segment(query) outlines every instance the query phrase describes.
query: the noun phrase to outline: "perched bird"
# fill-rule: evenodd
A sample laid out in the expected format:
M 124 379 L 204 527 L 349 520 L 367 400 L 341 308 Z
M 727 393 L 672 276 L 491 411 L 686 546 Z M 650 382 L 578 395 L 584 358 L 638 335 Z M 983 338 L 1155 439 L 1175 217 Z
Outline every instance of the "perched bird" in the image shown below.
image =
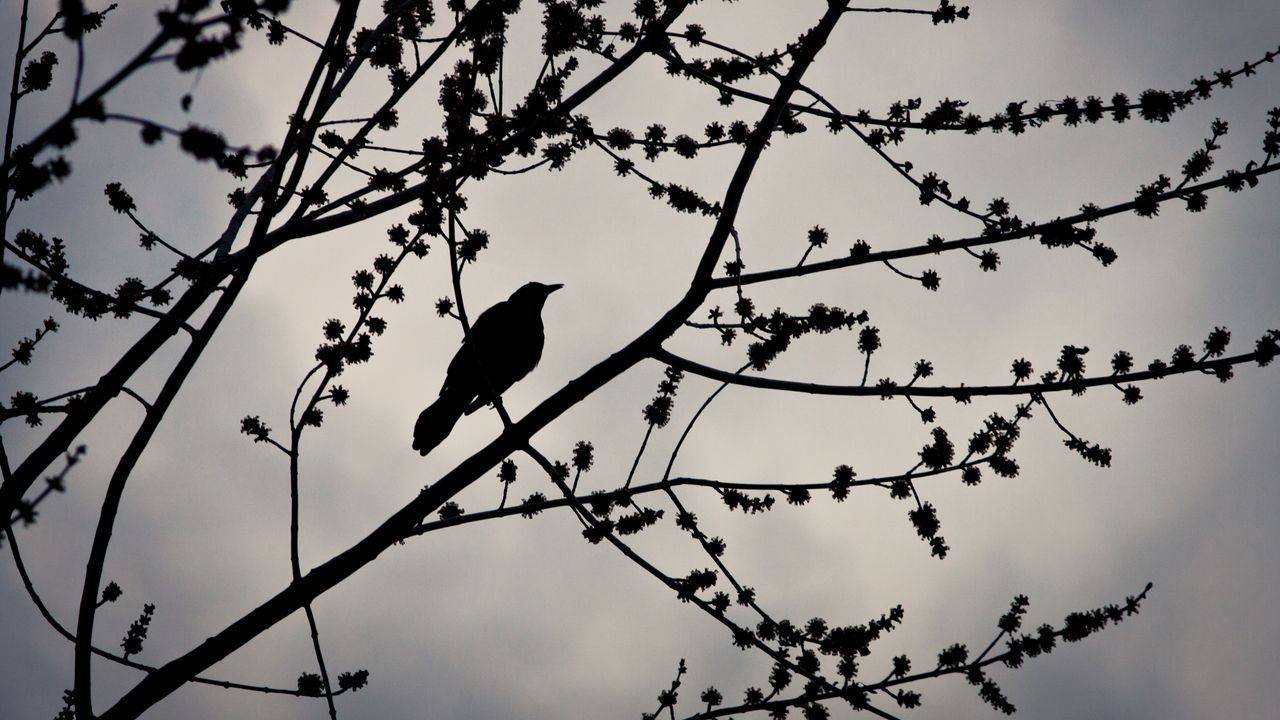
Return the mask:
M 449 365 L 438 399 L 420 413 L 414 427 L 412 447 L 424 456 L 446 438 L 463 414 L 468 414 L 493 401 L 535 368 L 540 359 L 544 344 L 544 334 L 541 312 L 548 296 L 563 285 L 529 282 L 514 292 L 507 300 L 497 303 L 480 314 Z

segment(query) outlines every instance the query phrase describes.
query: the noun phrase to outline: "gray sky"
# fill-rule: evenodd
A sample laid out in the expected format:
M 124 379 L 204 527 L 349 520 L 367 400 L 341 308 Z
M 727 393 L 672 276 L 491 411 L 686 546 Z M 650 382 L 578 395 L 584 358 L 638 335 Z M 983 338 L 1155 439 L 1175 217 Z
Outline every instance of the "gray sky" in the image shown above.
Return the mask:
M 873 488 L 747 518 L 694 491 L 683 496 L 709 533 L 727 539 L 726 562 L 776 616 L 859 624 L 902 603 L 907 619 L 864 664 L 864 679 L 881 676 L 900 652 L 924 669 L 952 642 L 984 648 L 1014 594 L 1031 597 L 1028 628 L 1156 586 L 1138 618 L 994 678 L 1027 718 L 1269 717 L 1280 652 L 1278 530 L 1280 388 L 1275 368 L 1242 367 L 1230 384 L 1188 375 L 1144 386 L 1145 401 L 1130 408 L 1108 389 L 1049 400 L 1071 431 L 1114 449 L 1113 468 L 1096 469 L 1063 447 L 1061 434 L 1040 410 L 1014 452 L 1023 474 L 964 488 L 955 477 L 919 482 L 922 497 L 937 506 L 952 555 L 938 562 L 907 521 L 909 505 Z M 684 715 L 709 684 L 736 702 L 748 686 L 767 687 L 768 662 L 732 647 L 727 632 L 606 546 L 589 546 L 569 513 L 482 522 L 396 546 L 315 604 L 330 672 L 370 669 L 370 686 L 338 701 L 346 717 L 471 719 L 639 716 L 687 659 Z M 1063 344 L 1089 345 L 1092 371 L 1124 348 L 1142 365 L 1225 325 L 1240 353 L 1280 320 L 1280 195 L 1268 177 L 1254 191 L 1211 195 L 1207 211 L 1193 216 L 1171 202 L 1154 221 L 1126 215 L 1099 224 L 1099 238 L 1120 254 L 1107 269 L 1082 252 L 1047 250 L 1034 241 L 1005 244 L 999 273 L 982 273 L 967 256 L 901 262 L 904 272 L 936 268 L 943 280 L 936 294 L 875 265 L 750 288 L 757 308 L 802 311 L 816 301 L 869 312 L 886 345 L 873 359 L 871 377 L 908 378 L 915 359 L 933 360 L 937 383 L 1001 384 L 1018 356 L 1050 370 Z M 125 588 L 123 600 L 99 612 L 97 644 L 114 648 L 145 602 L 158 606 L 141 662 L 160 664 L 224 627 L 288 581 L 288 471 L 282 455 L 237 433 L 245 414 L 287 431 L 288 404 L 330 317 L 351 320 L 349 275 L 385 249 L 385 228 L 404 213 L 289 245 L 264 259 L 151 445 L 127 490 L 104 576 Z M 960 97 L 985 116 L 1011 102 L 1185 87 L 1192 78 L 1258 58 L 1280 42 L 1280 6 L 1263 2 L 976 3 L 971 21 L 935 28 L 923 17 L 849 15 L 805 81 L 842 109 L 881 112 L 895 99 Z M 546 306 L 547 344 L 540 367 L 505 397 L 517 417 L 645 328 L 682 293 L 712 222 L 670 212 L 637 182 L 614 178 L 608 158 L 585 153 L 564 170 L 498 178 L 469 190 L 468 224 L 490 231 L 493 245 L 465 275 L 472 315 L 530 279 L 566 283 Z M 413 418 L 434 395 L 461 331 L 431 308 L 448 291 L 444 243 L 401 273 L 409 301 L 380 311 L 391 324 L 371 363 L 341 376 L 353 399 L 303 439 L 302 563 L 313 566 L 347 547 L 492 436 L 501 424 L 488 410 L 465 419 L 451 439 L 424 459 L 408 448 Z M 893 154 L 941 176 L 978 206 L 1001 195 L 1028 221 L 1069 215 L 1083 203 L 1121 203 L 1162 172 L 1173 177 L 1218 116 L 1232 123 L 1214 172 L 1257 158 L 1267 111 L 1280 100 L 1280 67 L 1271 67 L 1158 126 L 1136 121 L 1008 134 L 913 136 Z M 976 234 L 980 228 L 940 207 L 921 208 L 914 191 L 853 139 L 810 122 L 809 133 L 773 142 L 758 169 L 737 224 L 748 271 L 795 264 L 815 223 L 832 234 L 813 260 L 839 257 L 860 237 L 878 250 Z M 930 435 L 904 400 L 786 396 L 735 387 L 711 404 L 679 455 L 676 474 L 750 482 L 824 482 L 839 463 L 870 477 L 907 471 Z M 226 225 L 229 179 L 179 158 L 173 144 L 143 150 L 132 128 L 84 128 L 71 180 L 18 209 L 12 224 L 67 238 L 73 271 L 111 288 L 128 272 L 163 273 L 170 259 L 137 250 L 136 230 L 107 206 L 100 187 L 121 180 L 155 230 L 188 248 L 203 247 Z M 275 50 L 254 39 L 244 53 L 193 78 L 155 67 L 108 104 L 181 126 L 190 120 L 223 129 L 234 142 L 277 143 L 311 52 L 296 39 Z M 142 413 L 122 399 L 84 434 L 90 456 L 18 541 L 51 612 L 72 625 L 98 505 L 114 460 Z M 0 581 L 0 704 L 5 718 L 52 718 L 71 679 L 72 648 L 41 621 L 8 559 Z M 565 415 L 535 438 L 545 454 L 566 460 L 576 440 L 593 441 L 598 460 L 583 487 L 604 490 L 621 485 L 645 430 L 641 414 L 662 374 L 647 361 Z M 718 107 L 707 89 L 671 79 L 651 60 L 585 106 L 598 130 L 659 122 L 697 137 L 708 120 L 754 119 L 755 106 Z M 66 318 L 63 330 L 39 346 L 35 364 L 0 374 L 0 397 L 23 389 L 46 395 L 93 381 L 146 323 Z M 688 14 L 714 38 L 754 51 L 783 46 L 820 14 L 824 2 L 702 3 Z M 315 663 L 300 614 L 261 636 L 208 674 L 244 682 L 288 687 Z M 323 703 L 188 686 L 153 709 L 154 718 L 322 718 Z M 855 333 L 802 339 L 767 376 L 855 384 L 862 374 Z M 115 66 L 148 30 L 153 9 L 129 2 L 90 43 L 90 78 Z M 731 149 L 641 167 L 718 200 L 735 157 Z M 712 382 L 686 379 L 670 426 L 654 435 L 637 477 L 654 480 Z M 633 544 L 674 576 L 709 563 L 668 518 Z M 919 719 L 993 716 L 961 679 L 925 683 Z M 408 146 L 440 129 L 433 82 L 400 108 L 401 126 L 386 142 Z M 932 404 L 958 444 L 988 412 L 1010 413 L 1013 404 L 1002 400 Z M 738 368 L 746 345 L 723 349 L 714 336 L 680 333 L 666 346 L 710 365 Z M 2 341 L 11 346 L 52 310 L 48 302 L 5 294 Z M 140 676 L 102 663 L 95 670 L 96 707 L 103 708 Z M 468 511 L 496 506 L 501 488 L 489 475 L 457 498 Z M 18 459 L 42 436 L 10 422 L 2 428 L 9 457 Z M 522 456 L 514 497 L 555 492 Z M 529 58 L 539 7 L 528 2 L 512 51 Z M 0 5 L 0 57 L 11 57 L 18 2 Z M 160 354 L 134 388 L 151 395 L 178 354 Z M 386 87 L 376 76 L 334 116 L 354 116 Z M 17 134 L 27 138 L 54 104 L 33 103 Z M 330 3 L 290 16 L 315 33 Z M 537 70 L 511 68 L 509 88 Z M 195 83 L 190 116 L 178 105 Z

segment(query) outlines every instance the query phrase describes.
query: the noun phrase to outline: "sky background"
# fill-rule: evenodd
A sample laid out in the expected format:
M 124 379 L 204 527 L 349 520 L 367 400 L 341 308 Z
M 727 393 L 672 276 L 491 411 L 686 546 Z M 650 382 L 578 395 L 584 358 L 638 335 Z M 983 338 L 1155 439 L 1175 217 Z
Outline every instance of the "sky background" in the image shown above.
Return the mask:
M 1114 449 L 1113 468 L 1096 469 L 1062 446 L 1062 434 L 1039 411 L 1014 452 L 1023 474 L 966 488 L 954 477 L 919 482 L 922 497 L 937 506 L 951 556 L 933 559 L 905 516 L 909 506 L 874 488 L 747 518 L 694 491 L 682 496 L 710 534 L 726 538 L 728 564 L 776 616 L 854 625 L 903 604 L 907 619 L 864 664 L 864 679 L 880 677 L 901 652 L 923 668 L 955 641 L 980 651 L 1014 594 L 1031 597 L 1028 628 L 1156 586 L 1138 618 L 995 677 L 1025 718 L 1268 718 L 1280 659 L 1279 564 L 1280 385 L 1274 368 L 1241 367 L 1231 383 L 1190 375 L 1143 386 L 1145 401 L 1128 408 L 1112 390 L 1050 400 L 1075 433 Z M 767 687 L 768 662 L 733 648 L 725 630 L 607 547 L 584 543 L 576 519 L 563 512 L 477 523 L 397 545 L 315 604 L 330 673 L 370 669 L 370 686 L 337 702 L 344 716 L 437 719 L 639 717 L 686 659 L 683 715 L 710 684 L 734 702 L 748 686 Z M 900 269 L 941 273 L 937 294 L 875 265 L 750 288 L 757 308 L 802 311 L 816 301 L 869 312 L 884 341 L 870 376 L 909 379 L 912 362 L 931 359 L 938 384 L 1006 383 L 1015 357 L 1050 370 L 1063 344 L 1087 345 L 1095 372 L 1120 348 L 1143 364 L 1226 325 L 1239 353 L 1280 322 L 1280 194 L 1269 176 L 1252 192 L 1211 195 L 1207 211 L 1193 216 L 1171 202 L 1154 221 L 1126 214 L 1099 224 L 1099 239 L 1120 253 L 1114 266 L 1032 241 L 1005 244 L 999 273 L 982 273 L 967 255 L 901 262 Z M 288 581 L 288 469 L 282 455 L 237 433 L 241 417 L 256 414 L 279 432 L 328 318 L 351 319 L 349 276 L 386 250 L 385 231 L 402 213 L 287 245 L 264 259 L 185 387 L 130 482 L 105 571 L 126 593 L 99 613 L 97 644 L 115 648 L 144 602 L 158 606 L 141 662 L 160 664 L 226 626 Z M 882 113 L 894 100 L 964 98 L 984 117 L 1011 102 L 1186 87 L 1191 79 L 1258 58 L 1280 43 L 1280 6 L 1258 2 L 980 2 L 968 22 L 934 28 L 925 17 L 848 15 L 805 81 L 842 109 Z M 544 311 L 548 339 L 541 366 L 505 396 L 517 417 L 650 325 L 683 291 L 713 223 L 670 211 L 635 181 L 614 178 L 609 158 L 588 152 L 562 170 L 492 179 L 469 189 L 468 225 L 490 231 L 493 244 L 464 277 L 472 316 L 529 280 L 565 283 Z M 461 331 L 432 307 L 448 290 L 444 243 L 400 273 L 409 301 L 379 310 L 391 324 L 371 363 L 341 376 L 353 399 L 303 438 L 302 564 L 314 566 L 349 546 L 501 429 L 493 412 L 476 413 L 425 459 L 408 447 L 415 414 L 434 396 Z M 1128 199 L 1162 172 L 1173 177 L 1219 116 L 1232 123 L 1214 172 L 1258 158 L 1267 110 L 1280 103 L 1280 67 L 1270 66 L 1167 123 L 1049 127 L 1025 134 L 912 136 L 894 155 L 937 173 L 977 205 L 1004 196 L 1024 219 L 1044 220 Z M 977 234 L 977 223 L 917 202 L 916 193 L 847 133 L 833 136 L 814 121 L 808 133 L 774 141 L 761 160 L 737 223 L 748 271 L 796 264 L 815 223 L 832 239 L 812 260 L 840 257 L 860 237 L 878 250 Z M 225 227 L 230 179 L 182 159 L 173 144 L 143 149 L 132 127 L 84 127 L 70 180 L 18 208 L 12 224 L 67 238 L 73 272 L 108 288 L 128 274 L 161 275 L 172 260 L 136 248 L 137 230 L 107 207 L 101 186 L 121 180 L 154 230 L 185 248 L 204 247 Z M 720 395 L 696 426 L 676 464 L 676 474 L 750 482 L 824 482 L 839 463 L 870 477 L 907 471 L 930 435 L 904 400 L 791 396 L 735 387 Z M 176 126 L 197 122 L 222 129 L 234 143 L 277 143 L 312 53 L 295 39 L 276 49 L 254 38 L 243 53 L 194 77 L 156 66 L 139 75 L 108 103 Z M 18 539 L 32 577 L 55 617 L 72 624 L 105 479 L 141 412 L 122 398 L 82 435 L 90 455 Z M 42 622 L 8 558 L 0 579 L 0 717 L 52 718 L 71 679 L 72 648 Z M 641 414 L 663 372 L 647 361 L 571 410 L 535 438 L 543 453 L 566 461 L 576 440 L 593 441 L 598 457 L 585 490 L 620 486 L 646 429 Z M 755 119 L 756 106 L 718 107 L 714 92 L 670 77 L 649 59 L 584 107 L 598 130 L 658 122 L 696 137 L 709 120 Z M 93 382 L 149 322 L 65 318 L 63 330 L 38 346 L 35 364 L 0 374 L 0 397 L 25 389 L 44 396 Z M 824 2 L 703 2 L 687 14 L 714 39 L 755 52 L 782 46 L 817 19 Z M 315 668 L 304 619 L 293 616 L 209 671 L 209 676 L 286 687 Z M 154 718 L 322 718 L 323 702 L 187 686 L 152 709 Z M 767 376 L 855 384 L 863 369 L 854 333 L 802 339 Z M 127 2 L 89 42 L 89 86 L 152 32 L 154 7 Z M 645 171 L 719 199 L 735 158 L 731 147 L 690 162 L 665 157 Z M 714 384 L 690 377 L 682 384 L 672 423 L 652 438 L 637 480 L 659 477 L 677 437 Z M 633 544 L 674 576 L 709 563 L 668 518 Z M 917 719 L 994 717 L 961 678 L 927 682 Z M 385 140 L 407 147 L 440 129 L 433 82 L 400 107 L 401 127 Z M 508 88 L 534 76 L 539 6 L 530 2 L 513 28 Z M 4 344 L 13 345 L 53 311 L 46 301 L 7 293 L 0 302 Z M 746 348 L 686 330 L 666 347 L 721 368 L 741 366 Z M 985 414 L 1013 409 L 999 400 L 935 404 L 941 424 L 961 443 Z M 65 102 L 66 74 L 46 101 L 24 104 L 17 137 L 29 137 Z M 99 709 L 140 677 L 103 663 L 94 674 Z M 469 511 L 496 506 L 501 488 L 491 473 L 456 498 Z M 377 71 L 333 115 L 353 118 L 386 90 Z M 179 350 L 171 348 L 149 364 L 132 389 L 153 396 Z M 21 458 L 42 435 L 8 422 L 2 432 L 9 458 Z M 556 492 L 521 457 L 514 497 Z M 12 58 L 18 2 L 0 4 L 0 57 Z M 300 7 L 288 19 L 319 35 L 329 2 Z M 55 3 L 32 3 L 41 24 Z

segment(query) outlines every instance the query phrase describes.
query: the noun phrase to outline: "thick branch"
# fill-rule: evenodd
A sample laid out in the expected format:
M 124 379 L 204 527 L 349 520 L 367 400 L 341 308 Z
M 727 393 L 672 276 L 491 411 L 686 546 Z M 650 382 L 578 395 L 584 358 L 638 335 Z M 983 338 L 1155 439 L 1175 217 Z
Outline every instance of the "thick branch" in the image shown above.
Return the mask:
M 102 408 L 121 391 L 126 381 L 189 320 L 214 290 L 214 285 L 197 284 L 181 297 L 166 316 L 151 327 L 102 377 L 96 386 L 85 394 L 75 412 L 70 413 L 18 466 L 0 488 L 0 518 L 8 518 L 42 471 L 56 458 L 93 419 Z
M 233 305 L 251 270 L 251 264 L 237 275 L 213 309 L 210 315 L 165 382 L 127 448 L 118 462 L 105 494 L 86 570 L 78 616 L 74 661 L 76 709 L 79 717 L 93 718 L 91 690 L 91 649 L 94 623 L 103 568 L 116 517 L 126 484 L 137 462 L 150 443 L 166 412 L 211 338 Z

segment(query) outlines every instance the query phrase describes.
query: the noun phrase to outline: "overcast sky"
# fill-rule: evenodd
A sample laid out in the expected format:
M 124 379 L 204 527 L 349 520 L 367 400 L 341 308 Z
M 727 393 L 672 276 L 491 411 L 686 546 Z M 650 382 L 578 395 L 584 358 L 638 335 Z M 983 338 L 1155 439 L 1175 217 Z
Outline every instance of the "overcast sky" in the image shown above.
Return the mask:
M 1023 474 L 966 488 L 954 476 L 919 482 L 921 497 L 937 506 L 951 555 L 933 559 L 905 516 L 910 506 L 873 487 L 751 517 L 730 513 L 708 492 L 682 495 L 709 533 L 727 540 L 726 562 L 776 617 L 858 624 L 902 603 L 907 620 L 866 659 L 863 679 L 877 678 L 904 652 L 923 670 L 952 642 L 984 648 L 1013 595 L 1030 596 L 1029 628 L 1156 586 L 1138 618 L 995 678 L 1026 718 L 1269 718 L 1280 659 L 1280 567 L 1273 550 L 1280 542 L 1280 375 L 1245 365 L 1231 383 L 1187 375 L 1144 386 L 1145 400 L 1130 408 L 1108 387 L 1050 402 L 1072 432 L 1113 449 L 1113 467 L 1099 470 L 1062 446 L 1062 435 L 1040 410 L 1014 452 Z M 392 549 L 314 604 L 330 673 L 369 669 L 370 686 L 337 702 L 345 717 L 441 719 L 639 717 L 687 660 L 681 715 L 695 711 L 700 690 L 713 684 L 734 702 L 748 686 L 767 687 L 768 662 L 732 647 L 728 632 L 605 545 L 588 545 L 568 512 L 482 522 L 414 539 Z M 1192 215 L 1170 202 L 1155 220 L 1120 215 L 1097 226 L 1120 259 L 1106 269 L 1085 253 L 1046 249 L 1033 240 L 1004 245 L 999 273 L 983 273 L 967 255 L 901 262 L 902 271 L 941 273 L 935 294 L 877 264 L 749 288 L 757 308 L 803 311 L 817 301 L 869 313 L 884 342 L 870 376 L 909 379 L 912 362 L 931 359 L 938 384 L 1006 383 L 1015 357 L 1050 371 L 1063 344 L 1089 345 L 1092 371 L 1122 348 L 1143 364 L 1227 326 L 1239 353 L 1280 322 L 1280 185 L 1270 176 L 1248 193 L 1211 195 L 1207 211 Z M 104 572 L 125 594 L 98 614 L 96 644 L 114 649 L 145 602 L 158 607 L 141 661 L 159 665 L 223 628 L 289 581 L 287 465 L 282 455 L 237 433 L 245 414 L 286 432 L 289 403 L 331 316 L 350 322 L 350 274 L 386 250 L 385 229 L 404 213 L 290 244 L 262 260 L 132 477 Z M 1259 58 L 1280 43 L 1280 6 L 1268 1 L 977 3 L 970 21 L 934 28 L 924 16 L 847 15 L 805 82 L 843 110 L 882 113 L 895 100 L 961 98 L 984 117 L 1012 102 L 1186 87 L 1193 78 Z M 713 222 L 671 212 L 638 182 L 614 177 L 608 157 L 585 153 L 562 171 L 492 178 L 469 188 L 468 225 L 489 230 L 493 244 L 465 274 L 472 316 L 530 279 L 566 284 L 546 306 L 547 344 L 540 367 L 505 396 L 517 417 L 649 326 L 684 290 Z M 425 459 L 408 447 L 414 417 L 435 394 L 461 331 L 432 308 L 449 291 L 444 243 L 401 273 L 408 302 L 379 310 L 391 325 L 370 363 L 341 376 L 353 399 L 303 438 L 302 564 L 313 567 L 356 541 L 502 428 L 495 413 L 477 412 Z M 1112 123 L 1011 134 L 913 136 L 893 154 L 937 174 L 978 206 L 1003 196 L 1024 219 L 1041 221 L 1128 199 L 1162 173 L 1174 177 L 1218 117 L 1231 123 L 1214 172 L 1258 158 L 1267 110 L 1280 104 L 1280 67 L 1270 65 L 1164 124 Z M 808 133 L 771 142 L 736 222 L 748 271 L 796 264 L 816 223 L 832 236 L 812 260 L 840 257 L 860 238 L 879 250 L 977 234 L 981 227 L 941 207 L 921 208 L 915 191 L 847 133 L 833 136 L 813 121 Z M 84 127 L 68 182 L 19 207 L 11 224 L 66 238 L 73 272 L 108 289 L 128 274 L 161 275 L 172 260 L 138 250 L 136 229 L 106 206 L 102 185 L 122 181 L 155 231 L 187 249 L 205 247 L 225 226 L 232 181 L 166 147 L 142 149 L 132 127 Z M 676 474 L 748 482 L 823 482 L 840 463 L 867 477 L 907 471 L 930 436 L 906 401 L 783 395 L 733 387 L 709 406 L 677 459 Z M 178 126 L 195 121 L 222 129 L 235 143 L 277 143 L 313 54 L 297 39 L 275 49 L 253 38 L 244 53 L 194 76 L 148 68 L 107 104 Z M 18 540 L 32 576 L 54 616 L 72 626 L 99 503 L 113 464 L 142 412 L 121 398 L 82 436 L 90 455 Z M 0 716 L 52 718 L 72 680 L 72 647 L 43 623 L 8 557 L 0 579 Z M 598 457 L 583 489 L 619 487 L 645 433 L 641 413 L 663 374 L 652 360 L 626 374 L 536 436 L 541 451 L 566 461 L 576 440 L 593 441 Z M 708 121 L 757 118 L 755 105 L 717 106 L 715 92 L 672 78 L 650 58 L 584 107 L 598 130 L 660 123 L 698 137 Z M 38 347 L 36 363 L 0 374 L 0 397 L 25 389 L 44 396 L 93 382 L 148 323 L 60 318 L 65 327 Z M 783 46 L 821 15 L 825 2 L 704 2 L 687 13 L 715 39 L 755 53 Z M 294 615 L 207 673 L 216 678 L 287 687 L 315 667 L 304 618 Z M 152 709 L 155 718 L 322 718 L 323 702 L 189 685 Z M 804 339 L 765 374 L 784 379 L 856 384 L 863 368 L 854 333 Z M 88 40 L 88 85 L 111 71 L 151 30 L 155 8 L 131 1 Z M 641 169 L 719 199 L 735 158 L 731 147 L 688 161 L 667 158 Z M 659 478 L 678 436 L 715 384 L 691 377 L 681 387 L 672 424 L 652 437 L 637 480 Z M 668 517 L 634 545 L 674 576 L 709 562 Z M 994 716 L 960 678 L 924 684 L 920 719 Z M 401 127 L 386 140 L 409 148 L 440 129 L 434 80 L 400 108 Z M 7 293 L 0 302 L 4 344 L 11 346 L 54 310 L 47 301 Z M 746 347 L 684 330 L 666 346 L 699 361 L 735 370 Z M 514 28 L 508 89 L 532 78 L 538 5 L 530 2 Z M 966 407 L 935 401 L 939 422 L 961 443 L 988 412 L 1011 413 L 1012 402 L 995 398 Z M 141 677 L 105 663 L 95 666 L 95 707 L 102 708 Z M 502 490 L 491 473 L 457 498 L 468 511 L 495 507 Z M 55 91 L 18 120 L 18 139 L 29 138 L 66 99 Z M 379 70 L 334 115 L 353 118 L 386 90 Z M 44 433 L 7 423 L 2 432 L 9 458 L 22 458 Z M 522 456 L 514 497 L 557 493 Z M 19 2 L 0 4 L 0 57 L 12 58 Z M 178 350 L 159 354 L 133 388 L 153 396 Z M 320 2 L 288 16 L 318 36 L 334 4 Z M 33 23 L 44 23 L 55 2 L 33 2 Z M 731 306 L 731 291 L 708 303 Z

